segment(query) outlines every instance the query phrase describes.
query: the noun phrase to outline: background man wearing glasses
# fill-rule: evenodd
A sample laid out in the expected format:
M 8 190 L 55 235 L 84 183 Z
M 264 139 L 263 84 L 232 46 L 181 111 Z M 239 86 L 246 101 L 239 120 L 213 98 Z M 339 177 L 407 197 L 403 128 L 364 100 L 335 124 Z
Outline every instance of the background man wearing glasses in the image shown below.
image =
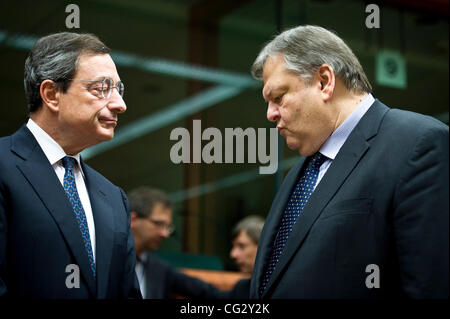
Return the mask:
M 108 48 L 96 37 L 88 34 L 60 33 L 44 37 L 37 41 L 26 60 L 24 82 L 30 117 L 27 123 L 11 136 L 0 138 L 0 295 L 39 298 L 141 298 L 135 270 L 136 254 L 130 226 L 130 219 L 127 199 L 123 191 L 84 163 L 79 154 L 84 148 L 109 140 L 113 137 L 119 114 L 125 112 L 126 106 L 122 98 L 123 87 Z
M 162 260 L 152 254 L 152 252 L 158 249 L 162 241 L 170 236 L 174 229 L 172 223 L 172 204 L 167 194 L 160 190 L 144 186 L 132 190 L 127 194 L 130 202 L 131 220 L 131 226 L 135 241 L 136 250 L 138 261 L 136 267 L 136 271 L 141 289 L 142 295 L 145 299 L 168 299 L 179 295 L 191 298 L 219 298 L 232 297 L 212 286 L 196 278 L 191 277 L 178 271 Z

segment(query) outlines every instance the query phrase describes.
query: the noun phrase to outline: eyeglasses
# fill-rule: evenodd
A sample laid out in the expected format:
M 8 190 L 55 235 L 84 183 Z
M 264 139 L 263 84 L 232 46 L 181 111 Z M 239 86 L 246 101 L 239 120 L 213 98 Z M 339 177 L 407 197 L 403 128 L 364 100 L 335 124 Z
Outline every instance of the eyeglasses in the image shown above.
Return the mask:
M 149 218 L 147 219 L 157 227 L 161 229 L 165 229 L 169 234 L 169 235 L 173 233 L 175 229 L 174 225 L 172 224 L 167 224 L 161 221 L 157 221 Z
M 91 90 L 98 93 L 94 93 L 94 95 L 98 96 L 100 98 L 106 99 L 110 98 L 113 89 L 116 88 L 119 94 L 123 97 L 124 91 L 124 85 L 122 81 L 118 81 L 114 86 L 114 81 L 110 78 L 105 78 L 102 80 L 88 80 L 70 79 L 71 81 L 90 82 L 94 84 L 89 87 L 89 90 Z

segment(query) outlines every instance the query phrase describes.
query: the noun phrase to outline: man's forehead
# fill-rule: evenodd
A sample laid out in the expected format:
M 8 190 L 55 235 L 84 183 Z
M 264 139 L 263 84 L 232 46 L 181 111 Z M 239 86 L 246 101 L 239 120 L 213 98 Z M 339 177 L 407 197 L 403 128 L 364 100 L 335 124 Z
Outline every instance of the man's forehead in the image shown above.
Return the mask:
M 242 229 L 235 238 L 236 241 L 245 242 L 250 241 L 251 239 L 248 234 L 246 230 L 244 229 Z
M 98 78 L 105 77 L 110 77 L 114 79 L 118 77 L 117 70 L 115 65 L 110 55 L 108 54 L 81 54 L 78 59 L 77 64 L 77 74 L 85 73 Z
M 281 84 L 282 86 L 283 79 L 282 75 L 289 75 L 286 68 L 285 63 L 283 56 L 278 55 L 274 57 L 268 57 L 264 65 L 263 72 L 263 96 L 270 96 L 273 92 L 273 90 L 278 89 Z
M 263 66 L 263 72 L 262 76 L 263 82 L 266 82 L 268 78 L 269 77 L 274 73 L 283 72 L 286 68 L 286 64 L 285 60 L 283 56 L 278 54 L 273 56 L 268 56 Z
M 108 54 L 82 53 L 81 53 L 77 59 L 79 64 L 86 64 L 88 65 L 96 63 L 104 64 L 107 63 L 112 62 L 112 57 Z
M 151 216 L 156 217 L 156 216 L 161 217 L 171 217 L 172 213 L 172 209 L 163 204 L 163 203 L 158 202 L 154 204 L 151 214 Z

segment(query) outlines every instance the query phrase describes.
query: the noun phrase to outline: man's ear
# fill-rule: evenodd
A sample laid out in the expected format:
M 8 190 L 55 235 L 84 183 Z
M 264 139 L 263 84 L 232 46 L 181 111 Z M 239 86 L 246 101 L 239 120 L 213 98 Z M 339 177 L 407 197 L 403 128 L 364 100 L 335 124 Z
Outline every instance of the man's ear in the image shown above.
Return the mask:
M 138 217 L 137 212 L 133 211 L 130 212 L 131 222 L 130 227 L 134 227 L 136 224 Z
M 335 87 L 336 82 L 335 75 L 333 70 L 329 65 L 325 64 L 322 64 L 318 69 L 316 74 L 321 87 L 321 93 L 324 100 L 325 101 L 327 101 L 331 99 L 333 95 Z
M 59 109 L 60 89 L 59 89 L 54 81 L 47 79 L 42 82 L 40 86 L 40 95 L 43 102 L 43 105 L 45 105 L 52 111 L 56 113 Z

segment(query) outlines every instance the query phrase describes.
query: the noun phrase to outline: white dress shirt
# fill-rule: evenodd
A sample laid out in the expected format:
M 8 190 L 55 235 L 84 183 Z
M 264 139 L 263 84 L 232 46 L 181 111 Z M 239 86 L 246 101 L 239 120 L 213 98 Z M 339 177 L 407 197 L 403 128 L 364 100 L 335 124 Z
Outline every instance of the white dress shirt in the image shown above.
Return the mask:
M 37 141 L 53 168 L 62 186 L 64 181 L 65 169 L 61 160 L 67 155 L 59 144 L 30 118 L 26 125 Z M 73 169 L 77 190 L 86 216 L 89 232 L 93 254 L 95 263 L 96 250 L 95 229 L 94 220 L 89 195 L 85 183 L 85 178 L 80 163 L 80 154 L 78 154 L 69 157 L 75 158 L 78 164 Z
M 146 298 L 146 277 L 144 265 L 147 260 L 148 253 L 142 253 L 138 256 L 135 268 L 136 273 L 140 288 L 141 294 L 144 299 Z
M 327 160 L 320 166 L 319 173 L 314 189 L 319 183 L 323 177 L 340 150 L 350 134 L 370 107 L 375 101 L 374 97 L 369 93 L 358 106 L 347 118 L 332 134 L 325 142 L 320 149 L 319 152 L 323 155 L 327 157 Z

